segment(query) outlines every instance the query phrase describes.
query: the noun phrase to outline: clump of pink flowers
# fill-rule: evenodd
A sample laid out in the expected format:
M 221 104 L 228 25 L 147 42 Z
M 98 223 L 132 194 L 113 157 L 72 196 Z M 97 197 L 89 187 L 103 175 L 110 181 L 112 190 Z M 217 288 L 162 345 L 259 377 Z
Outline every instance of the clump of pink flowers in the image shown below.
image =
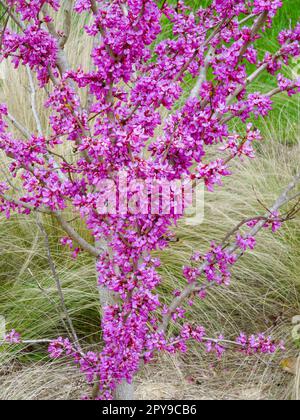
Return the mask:
M 89 383 L 99 383 L 96 399 L 112 399 L 119 385 L 125 382 L 131 383 L 143 362 L 150 362 L 160 350 L 171 353 L 187 351 L 188 341 L 193 340 L 206 346 L 206 350 L 220 357 L 227 348 L 224 337 L 209 338 L 204 327 L 187 324 L 188 310 L 196 297 L 204 299 L 211 285 L 229 286 L 233 267 L 242 253 L 255 248 L 260 219 L 250 221 L 247 227 L 256 231 L 244 234 L 239 229 L 232 245 L 212 243 L 208 252 L 195 254 L 190 265 L 183 268 L 187 290 L 175 290 L 173 303 L 168 307 L 158 290 L 162 280 L 159 270 L 160 262 L 152 252 L 165 249 L 173 238 L 172 229 L 181 217 L 173 211 L 154 214 L 150 211 L 133 213 L 129 207 L 122 211 L 104 211 L 98 206 L 105 193 L 107 203 L 114 188 L 119 187 L 119 196 L 127 186 L 121 185 L 120 173 L 126 172 L 128 185 L 139 180 L 163 187 L 164 180 L 175 183 L 182 181 L 203 182 L 209 191 L 218 190 L 231 175 L 233 168 L 231 164 L 234 159 L 254 158 L 256 145 L 263 140 L 260 132 L 248 119 L 268 116 L 273 107 L 274 96 L 285 92 L 290 95 L 300 92 L 300 81 L 284 78 L 284 66 L 300 55 L 300 24 L 279 34 L 277 52 L 267 52 L 263 57 L 255 44 L 272 25 L 272 20 L 283 3 L 279 0 L 212 0 L 208 6 L 194 11 L 181 0 L 176 5 L 152 0 L 117 0 L 113 1 L 77 0 L 72 11 L 70 2 L 53 0 L 6 0 L 6 4 L 15 24 L 5 26 L 2 35 L 1 59 L 9 59 L 17 68 L 25 65 L 47 97 L 45 105 L 50 116 L 46 127 L 41 127 L 35 112 L 36 131 L 30 132 L 19 123 L 19 136 L 9 131 L 11 117 L 5 104 L 0 105 L 0 148 L 10 160 L 9 169 L 12 181 L 17 177 L 20 188 L 17 199 L 10 182 L 0 183 L 0 210 L 9 218 L 12 212 L 23 213 L 42 212 L 54 216 L 66 233 L 60 244 L 70 248 L 75 259 L 80 251 L 89 252 L 96 260 L 98 287 L 111 297 L 104 302 L 101 328 L 102 348 L 95 352 L 84 352 L 68 338 L 54 339 L 49 348 L 50 357 L 57 358 L 68 355 L 86 375 Z M 74 13 L 84 13 L 88 18 L 84 30 L 93 40 L 90 70 L 69 66 L 65 50 L 68 46 L 68 19 Z M 263 335 L 248 337 L 242 334 L 236 342 L 246 354 L 271 353 L 282 347 Z M 275 90 L 254 92 L 248 88 L 264 72 L 268 72 L 276 84 Z M 89 240 L 81 236 L 72 220 L 66 220 L 64 211 L 71 208 L 84 223 L 91 236 Z M 265 220 L 264 227 L 277 231 L 283 222 L 276 210 Z M 62 10 L 66 20 L 61 30 L 49 15 L 50 8 L 52 13 Z M 181 334 L 170 338 L 169 326 L 175 322 Z M 61 155 L 58 146 L 67 143 L 71 154 Z M 192 79 L 195 87 L 192 92 L 186 92 L 185 82 Z M 242 121 L 246 126 L 239 132 L 231 120 Z M 12 332 L 7 342 L 19 342 L 20 338 L 16 332 Z M 163 37 L 163 24 L 167 20 L 171 33 Z M 170 195 L 174 198 L 177 190 L 174 186 Z M 125 200 L 134 201 L 131 193 Z
M 209 191 L 213 191 L 214 189 L 214 185 L 217 185 L 222 186 L 222 179 L 223 177 L 231 175 L 231 173 L 227 168 L 223 161 L 221 159 L 214 162 L 212 162 L 208 164 L 201 164 L 198 168 L 199 174 L 199 178 L 204 180 L 206 186 Z
M 256 244 L 256 239 L 252 236 L 244 236 L 240 234 L 237 234 L 236 240 L 237 244 L 243 251 L 247 251 L 247 249 L 253 250 L 255 248 Z
M 21 338 L 20 334 L 13 329 L 13 330 L 9 332 L 9 333 L 5 335 L 4 340 L 6 342 L 10 344 L 17 344 L 21 343 Z
M 278 350 L 284 351 L 285 347 L 283 342 L 277 343 L 271 338 L 273 337 L 268 337 L 263 334 L 248 336 L 242 332 L 239 337 L 236 339 L 236 343 L 241 347 L 241 351 L 248 355 L 251 355 L 259 353 L 264 354 L 274 354 Z

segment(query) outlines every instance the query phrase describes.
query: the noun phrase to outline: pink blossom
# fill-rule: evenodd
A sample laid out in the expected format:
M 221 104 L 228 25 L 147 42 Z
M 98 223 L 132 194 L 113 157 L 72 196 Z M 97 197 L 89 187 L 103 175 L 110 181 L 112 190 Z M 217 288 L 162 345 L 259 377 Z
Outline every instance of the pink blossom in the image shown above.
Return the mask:
M 206 186 L 209 191 L 214 191 L 214 185 L 222 186 L 222 177 L 230 176 L 231 172 L 227 168 L 223 161 L 224 160 L 219 159 L 219 160 L 212 162 L 208 164 L 200 164 L 197 169 L 198 169 L 198 178 L 204 180 Z
M 282 7 L 283 3 L 282 0 L 254 0 L 253 4 L 254 6 L 253 12 L 258 14 L 262 12 L 267 11 L 270 17 L 274 17 L 275 16 L 278 9 Z
M 12 331 L 5 335 L 4 340 L 8 343 L 13 344 L 17 344 L 21 343 L 21 338 L 20 334 L 13 329 Z
M 282 91 L 287 91 L 288 95 L 291 96 L 295 94 L 300 92 L 300 77 L 298 80 L 294 81 L 290 80 L 286 78 L 281 74 L 278 74 L 277 77 L 278 85 Z
M 52 341 L 49 346 L 48 350 L 51 358 L 56 359 L 60 358 L 61 357 L 65 354 L 70 356 L 73 352 L 73 348 L 69 340 L 61 337 L 57 339 Z
M 7 31 L 3 39 L 3 56 L 6 58 L 10 56 L 12 57 L 12 61 L 16 69 L 22 62 L 22 65 L 29 65 L 31 69 L 35 70 L 37 72 L 37 76 L 41 86 L 44 86 L 49 80 L 49 74 L 48 67 L 53 68 L 56 66 L 57 53 L 58 51 L 57 44 L 54 38 L 47 32 L 35 24 L 30 26 L 25 29 L 23 34 L 13 33 Z
M 75 4 L 74 9 L 77 13 L 82 13 L 82 12 L 90 10 L 91 6 L 91 4 L 90 0 L 76 0 Z
M 255 248 L 256 244 L 256 240 L 254 237 L 250 236 L 243 236 L 239 234 L 237 234 L 236 238 L 236 242 L 239 247 L 244 251 L 246 251 L 248 248 L 252 250 Z
M 12 61 L 15 67 L 28 65 L 48 95 L 45 104 L 49 117 L 44 135 L 29 134 L 16 136 L 8 130 L 8 108 L 0 104 L 0 148 L 10 160 L 8 169 L 12 178 L 18 177 L 20 193 L 16 202 L 8 182 L 0 182 L 0 210 L 9 218 L 14 211 L 26 215 L 36 210 L 62 214 L 65 209 L 73 210 L 89 232 L 94 243 L 105 242 L 105 249 L 97 259 L 98 284 L 116 297 L 115 302 L 103 308 L 101 327 L 103 345 L 101 351 L 89 352 L 79 351 L 69 339 L 60 337 L 49 345 L 50 356 L 55 359 L 66 356 L 76 364 L 90 384 L 99 382 L 99 394 L 96 399 L 112 399 L 117 386 L 124 381 L 131 383 L 142 362 L 150 362 L 158 352 L 186 352 L 191 339 L 220 357 L 228 347 L 222 334 L 216 339 L 208 337 L 204 326 L 188 324 L 190 306 L 196 297 L 205 298 L 211 286 L 229 286 L 232 269 L 238 258 L 226 245 L 213 243 L 205 253 L 195 252 L 188 265 L 183 268 L 183 274 L 193 293 L 175 309 L 170 309 L 160 294 L 163 270 L 158 270 L 161 262 L 152 254 L 168 247 L 173 237 L 172 230 L 182 215 L 175 213 L 174 208 L 165 214 L 147 212 L 135 214 L 126 208 L 119 211 L 121 206 L 135 197 L 133 192 L 128 193 L 119 173 L 127 172 L 127 185 L 138 180 L 163 187 L 164 182 L 204 182 L 209 192 L 231 175 L 231 161 L 236 158 L 255 158 L 255 143 L 262 140 L 260 132 L 251 124 L 246 124 L 243 130 L 233 129 L 239 124 L 229 124 L 230 119 L 239 119 L 245 123 L 252 117 L 266 117 L 272 109 L 272 98 L 263 90 L 255 92 L 248 89 L 249 67 L 263 68 L 273 76 L 292 59 L 300 55 L 300 24 L 279 34 L 279 54 L 268 52 L 259 63 L 255 41 L 262 36 L 264 28 L 253 36 L 250 22 L 244 25 L 238 24 L 246 16 L 254 14 L 254 23 L 265 11 L 268 17 L 265 27 L 271 25 L 275 14 L 282 2 L 278 0 L 213 0 L 210 6 L 194 11 L 181 0 L 176 6 L 166 1 L 162 10 L 154 0 L 102 1 L 76 0 L 74 7 L 76 13 L 87 13 L 86 33 L 93 38 L 92 67 L 89 71 L 79 68 L 68 68 L 61 45 L 62 33 L 50 33 L 47 24 L 56 22 L 49 16 L 43 16 L 40 9 L 47 3 L 54 16 L 62 3 L 57 0 L 7 0 L 22 25 L 22 30 L 4 29 L 2 36 L 2 57 Z M 268 337 L 240 335 L 236 344 L 247 354 L 273 352 L 281 347 Z M 287 79 L 279 73 L 277 80 L 279 88 L 290 95 L 299 92 L 299 82 Z M 185 80 L 198 81 L 206 65 L 210 78 L 199 85 L 188 100 L 184 87 Z M 255 247 L 256 238 L 238 233 L 234 248 L 239 247 L 244 252 Z M 115 187 L 122 199 L 105 214 L 101 214 L 99 203 L 105 194 L 105 209 Z M 75 236 L 61 239 L 61 244 L 69 247 L 75 259 L 82 250 Z M 278 214 L 274 213 L 264 225 L 275 231 L 282 225 Z M 177 336 L 161 329 L 162 321 L 169 318 L 176 326 Z M 162 36 L 162 21 L 168 21 L 170 35 Z M 169 191 L 173 200 L 181 189 L 173 186 Z M 19 342 L 19 334 L 12 332 L 9 340 Z M 173 298 L 179 302 L 182 292 L 176 289 Z M 63 156 L 59 155 L 60 145 L 69 153 Z M 89 93 L 88 107 L 81 103 Z M 260 220 L 252 220 L 250 227 L 255 227 Z M 110 186 L 103 186 L 104 181 L 111 181 Z

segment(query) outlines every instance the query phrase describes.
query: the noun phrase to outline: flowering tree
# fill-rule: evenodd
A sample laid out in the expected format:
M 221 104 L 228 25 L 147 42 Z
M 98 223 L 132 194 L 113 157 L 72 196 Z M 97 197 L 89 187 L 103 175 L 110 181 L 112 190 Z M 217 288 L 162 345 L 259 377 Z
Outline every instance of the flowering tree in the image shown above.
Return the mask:
M 67 0 L 0 0 L 2 6 L 1 57 L 12 61 L 15 67 L 26 66 L 30 89 L 32 110 L 37 130 L 31 132 L 13 116 L 4 104 L 0 106 L 0 148 L 11 161 L 9 168 L 11 176 L 0 184 L 0 210 L 9 217 L 12 212 L 54 215 L 66 233 L 61 243 L 70 247 L 75 257 L 80 252 L 87 252 L 95 257 L 102 310 L 102 348 L 100 352 L 84 352 L 70 318 L 66 317 L 71 336 L 51 341 L 49 349 L 52 358 L 68 355 L 86 375 L 92 387 L 90 399 L 133 398 L 131 382 L 143 363 L 150 362 L 158 351 L 185 352 L 188 341 L 195 340 L 205 345 L 207 350 L 221 356 L 228 346 L 237 346 L 244 354 L 271 353 L 283 346 L 262 334 L 249 336 L 243 333 L 235 340 L 227 340 L 223 337 L 208 338 L 204 327 L 187 321 L 186 311 L 192 299 L 204 299 L 208 288 L 229 285 L 231 268 L 245 251 L 255 247 L 257 233 L 264 227 L 275 231 L 298 211 L 296 188 L 300 181 L 300 172 L 267 212 L 242 221 L 220 244 L 213 243 L 206 254 L 195 253 L 191 258 L 191 265 L 182 269 L 188 285 L 182 290 L 175 292 L 170 306 L 164 306 L 156 288 L 162 281 L 157 271 L 160 261 L 152 256 L 153 251 L 167 247 L 172 228 L 184 213 L 184 204 L 178 212 L 176 197 L 190 181 L 193 188 L 202 180 L 209 191 L 231 175 L 230 165 L 234 159 L 255 158 L 255 142 L 263 141 L 259 130 L 249 122 L 249 117 L 266 117 L 272 108 L 273 97 L 283 92 L 292 95 L 300 91 L 300 80 L 288 80 L 280 70 L 292 58 L 300 55 L 300 24 L 279 34 L 277 51 L 260 57 L 255 43 L 271 27 L 273 18 L 282 4 L 281 0 L 212 0 L 208 7 L 193 11 L 182 1 L 126 0 Z M 90 71 L 70 68 L 65 53 L 74 13 L 85 13 L 93 16 L 92 23 L 84 29 L 94 40 Z M 47 137 L 36 106 L 36 95 L 46 90 L 48 96 L 45 105 L 51 112 L 49 123 L 53 134 Z M 84 220 L 93 240 L 87 242 L 64 217 L 64 210 L 70 208 Z M 253 92 L 248 88 L 264 71 L 274 78 L 277 87 L 268 92 Z M 72 161 L 57 152 L 58 146 L 70 141 L 75 153 Z M 171 38 L 161 39 L 162 23 L 169 20 L 172 30 Z M 66 312 L 62 289 L 49 251 L 49 261 Z M 165 182 L 170 184 L 168 212 L 164 207 L 162 190 Z M 239 118 L 244 124 L 244 129 L 237 133 L 229 122 Z M 21 342 L 19 334 L 13 331 L 5 337 L 9 343 Z M 194 79 L 194 88 L 190 93 L 183 88 L 187 77 Z M 159 192 L 152 202 L 149 187 L 155 184 Z M 177 336 L 169 334 L 169 325 L 177 323 Z M 62 27 L 57 27 L 53 18 L 55 14 L 61 15 Z M 83 105 L 80 91 L 87 92 L 87 102 Z M 290 201 L 292 205 L 284 214 L 279 211 Z M 9 130 L 12 126 L 20 133 L 16 138 Z M 162 110 L 168 110 L 168 118 L 162 118 Z M 39 222 L 47 243 L 47 237 L 40 218 Z

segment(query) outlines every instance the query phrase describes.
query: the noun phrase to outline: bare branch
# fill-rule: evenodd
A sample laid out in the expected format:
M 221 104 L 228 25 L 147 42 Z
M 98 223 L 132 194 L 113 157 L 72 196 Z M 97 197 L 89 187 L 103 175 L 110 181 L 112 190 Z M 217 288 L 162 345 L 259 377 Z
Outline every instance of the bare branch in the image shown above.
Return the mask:
M 13 181 L 14 181 L 10 175 L 8 175 L 6 171 L 2 168 L 2 166 L 1 165 L 0 170 L 4 177 L 6 181 L 10 186 L 13 190 L 18 191 L 20 191 L 20 188 L 19 188 L 15 185 Z M 5 166 L 5 161 L 4 164 Z
M 23 31 L 25 30 L 25 26 L 22 21 L 19 20 L 13 12 L 11 8 L 4 2 L 1 0 L 0 1 L 0 5 L 7 10 L 7 12 L 12 20 L 14 21 L 19 28 Z
M 21 340 L 20 343 L 15 343 L 18 344 L 25 344 L 29 345 L 44 344 L 49 344 L 54 340 L 48 339 L 38 339 L 36 340 Z M 4 341 L 0 341 L 0 345 L 5 345 L 9 344 L 8 342 Z
M 53 37 L 59 41 L 59 35 L 56 30 L 55 26 L 52 20 L 48 21 L 47 19 L 46 24 L 47 28 L 49 32 Z M 42 12 L 45 18 L 49 13 L 49 9 L 47 4 L 44 4 L 42 8 Z
M 36 92 L 33 79 L 31 70 L 29 66 L 30 65 L 26 65 L 26 68 L 30 85 L 31 95 L 31 106 L 36 125 L 38 133 L 38 134 L 41 138 L 43 136 L 43 132 L 41 123 L 40 118 L 37 111 L 36 100 Z
M 61 37 L 60 44 L 60 48 L 62 48 L 63 49 L 69 38 L 71 29 L 71 16 L 73 5 L 73 0 L 67 0 L 63 10 L 64 14 L 63 32 L 64 32 L 63 36 Z
M 63 325 L 69 336 L 70 337 L 71 337 L 71 333 L 67 324 L 65 321 L 64 316 L 61 311 L 61 307 L 57 305 L 57 302 L 50 296 L 48 291 L 44 289 L 37 279 L 35 279 L 35 283 L 36 282 L 39 289 L 50 303 L 53 307 L 57 313 L 60 318 Z M 36 237 L 38 240 L 39 235 L 39 231 L 38 234 Z
M 97 248 L 90 244 L 83 238 L 80 235 L 64 218 L 61 213 L 57 211 L 53 211 L 46 207 L 39 207 L 37 208 L 33 206 L 18 199 L 8 196 L 7 194 L 1 193 L 0 197 L 1 197 L 6 201 L 22 208 L 22 207 L 31 211 L 41 213 L 47 214 L 55 216 L 64 231 L 69 235 L 71 239 L 78 243 L 81 249 L 87 252 L 91 255 L 97 258 L 101 255 L 102 248 Z
M 94 15 L 97 15 L 98 11 L 98 8 L 95 0 L 90 0 L 91 6 L 92 11 Z
M 10 113 L 8 113 L 7 117 L 8 119 L 12 124 L 21 134 L 25 136 L 25 138 L 29 139 L 31 136 L 29 132 L 26 127 L 25 127 Z
M 59 34 L 57 32 L 55 26 L 52 22 L 47 22 L 46 25 L 49 32 L 57 41 L 58 43 L 58 49 L 57 60 L 56 64 L 61 76 L 69 69 L 69 64 L 63 49 L 60 44 L 61 42 L 61 38 Z M 45 17 L 48 13 L 48 8 L 47 4 L 45 4 L 42 9 L 42 11 Z
M 60 300 L 62 309 L 66 320 L 70 329 L 74 343 L 77 349 L 81 352 L 81 348 L 76 331 L 66 305 L 64 294 L 62 286 L 60 279 L 56 270 L 55 264 L 52 257 L 50 246 L 49 237 L 43 224 L 38 215 L 37 217 L 37 224 L 44 237 L 45 243 L 45 250 L 46 248 L 48 262 L 54 279 L 55 279 L 56 285 Z
M 249 41 L 244 44 L 240 52 L 239 61 L 240 61 L 247 50 L 248 47 L 254 38 L 263 26 L 267 20 L 268 16 L 268 11 L 264 11 L 257 20 L 254 24 L 252 28 L 250 38 L 249 36 Z
M 254 18 L 258 15 L 254 14 L 251 14 L 249 15 L 240 21 L 239 20 L 239 24 L 240 26 L 244 24 L 253 18 Z
M 101 253 L 102 249 L 94 247 L 95 246 L 91 245 L 81 237 L 77 231 L 64 219 L 60 213 L 56 212 L 54 214 L 57 219 L 65 232 L 75 241 L 78 243 L 80 247 L 91 255 L 97 258 L 101 255 Z
M 0 54 L 2 50 L 3 41 L 3 39 L 8 23 L 10 18 L 9 13 L 5 21 L 5 22 L 1 31 L 0 42 Z M 7 12 L 7 9 L 3 15 L 4 17 Z
M 192 91 L 191 92 L 189 99 L 196 98 L 202 85 L 207 79 L 207 72 L 209 67 L 210 61 L 214 55 L 214 49 L 215 48 L 211 47 L 210 48 L 205 59 L 204 65 L 201 70 L 200 73 L 200 74 L 194 87 Z

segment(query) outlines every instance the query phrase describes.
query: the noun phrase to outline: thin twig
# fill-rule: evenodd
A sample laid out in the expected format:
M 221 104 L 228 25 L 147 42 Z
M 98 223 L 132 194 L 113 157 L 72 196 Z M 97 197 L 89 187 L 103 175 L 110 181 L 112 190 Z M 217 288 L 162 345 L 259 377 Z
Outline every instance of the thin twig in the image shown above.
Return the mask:
M 31 136 L 29 132 L 26 127 L 25 127 L 10 113 L 8 113 L 7 118 L 12 124 L 25 138 L 30 139 Z
M 60 48 L 63 49 L 69 38 L 71 30 L 71 14 L 73 6 L 73 0 L 67 0 L 63 11 L 64 15 L 63 30 L 64 33 L 60 41 Z
M 39 137 L 40 136 L 41 138 L 43 136 L 43 132 L 40 118 L 37 110 L 36 101 L 36 90 L 35 88 L 31 70 L 29 66 L 30 65 L 26 65 L 26 68 L 28 76 L 30 86 L 31 96 L 31 105 L 32 111 L 35 121 Z
M 62 313 L 61 310 L 60 305 L 59 308 L 55 300 L 49 296 L 48 292 L 44 289 L 37 279 L 36 278 L 36 282 L 39 289 L 55 309 L 62 322 L 63 326 L 67 332 L 69 337 L 72 337 L 71 333 Z
M 39 339 L 35 340 L 22 340 L 18 343 L 15 344 L 26 344 L 30 345 L 43 344 L 49 344 L 54 340 L 52 339 Z M 4 341 L 0 341 L 0 345 L 5 345 L 9 344 L 8 342 Z
M 16 16 L 13 12 L 11 8 L 4 2 L 1 0 L 0 1 L 0 6 L 1 4 L 4 9 L 7 9 L 7 12 L 11 18 L 22 31 L 26 30 L 25 29 L 25 26 Z
M 10 196 L 4 193 L 0 193 L 0 198 L 19 207 L 27 209 L 34 212 L 52 215 L 56 218 L 62 228 L 68 235 L 71 239 L 78 243 L 81 249 L 82 249 L 88 253 L 92 256 L 98 258 L 104 250 L 103 246 L 102 248 L 97 248 L 90 244 L 82 237 L 80 235 L 64 218 L 62 214 L 58 211 L 54 211 L 49 208 L 44 206 L 36 207 L 16 198 Z
M 267 21 L 268 17 L 268 12 L 266 11 L 264 11 L 259 17 L 252 27 L 251 34 L 248 41 L 245 43 L 241 49 L 239 57 L 239 61 L 242 59 L 248 47 L 265 23 Z
M 57 289 L 61 303 L 61 307 L 64 313 L 65 317 L 70 329 L 74 343 L 79 351 L 81 351 L 81 348 L 78 337 L 71 318 L 68 309 L 66 305 L 64 294 L 62 286 L 60 279 L 56 270 L 55 264 L 52 257 L 50 246 L 49 237 L 45 228 L 40 218 L 37 216 L 37 224 L 44 237 L 45 244 L 45 248 L 47 253 L 47 257 L 50 269 L 55 280 Z

